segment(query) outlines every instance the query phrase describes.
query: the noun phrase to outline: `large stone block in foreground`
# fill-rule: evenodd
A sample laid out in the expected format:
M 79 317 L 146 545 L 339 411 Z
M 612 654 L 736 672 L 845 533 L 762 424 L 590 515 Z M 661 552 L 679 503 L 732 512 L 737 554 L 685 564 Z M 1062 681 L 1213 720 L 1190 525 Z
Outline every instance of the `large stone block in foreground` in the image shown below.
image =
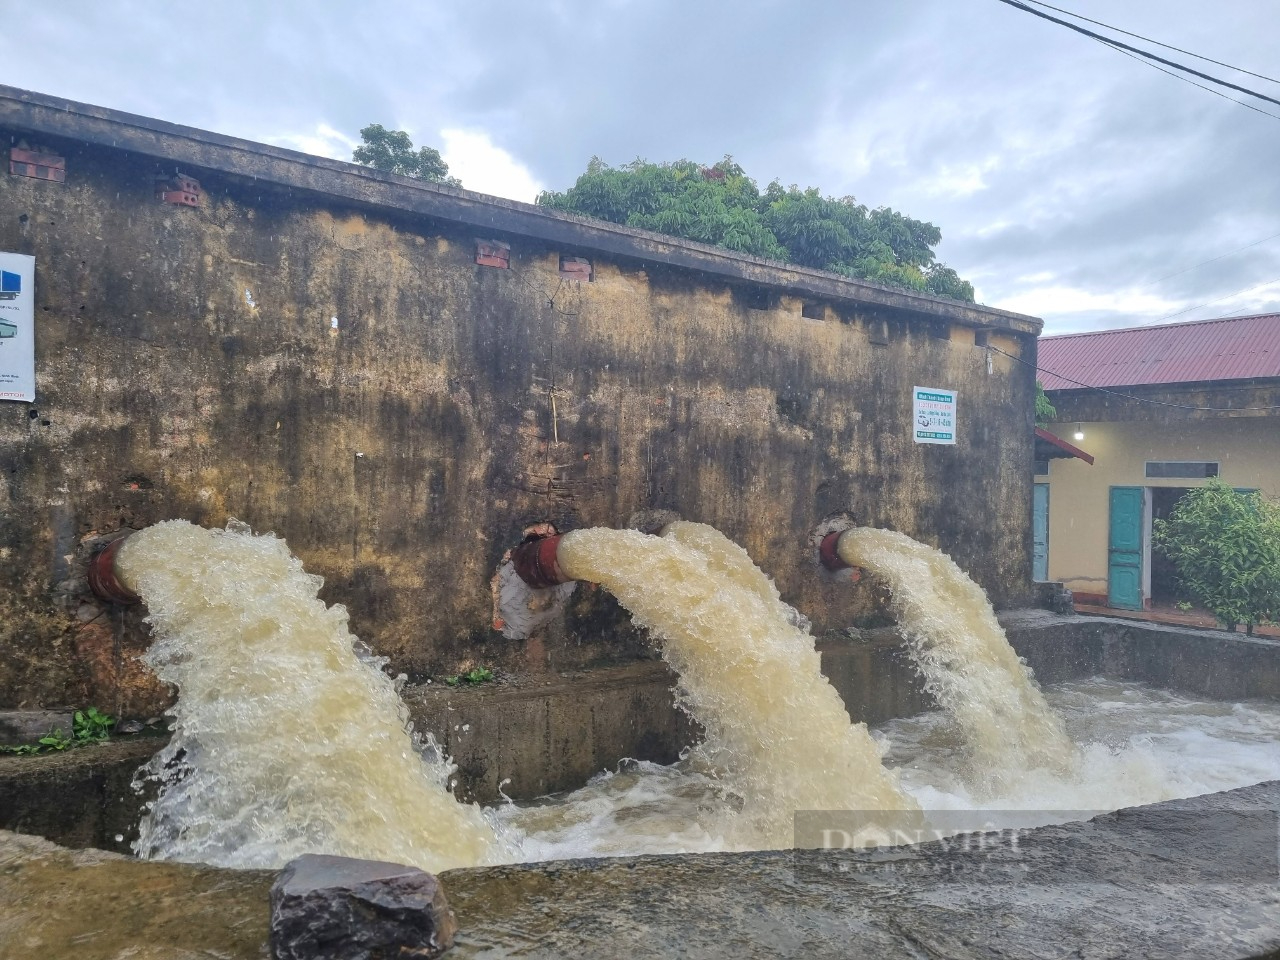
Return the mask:
M 436 958 L 452 945 L 457 925 L 437 878 L 419 869 L 397 864 L 321 855 L 305 855 L 288 863 L 271 888 L 271 949 L 276 960 L 327 960 L 338 956 L 347 960 L 377 960 L 384 957 L 409 958 Z

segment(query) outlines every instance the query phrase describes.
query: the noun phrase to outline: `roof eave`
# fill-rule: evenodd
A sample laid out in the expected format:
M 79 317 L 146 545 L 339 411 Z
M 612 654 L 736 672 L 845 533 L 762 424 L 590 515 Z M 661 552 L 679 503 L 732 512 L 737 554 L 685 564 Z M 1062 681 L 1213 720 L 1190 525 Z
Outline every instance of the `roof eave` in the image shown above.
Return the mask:
M 1079 448 L 1043 428 L 1036 427 L 1034 432 L 1036 438 L 1061 451 L 1054 456 L 1065 458 L 1079 458 L 1090 465 L 1094 465 L 1095 458 Z

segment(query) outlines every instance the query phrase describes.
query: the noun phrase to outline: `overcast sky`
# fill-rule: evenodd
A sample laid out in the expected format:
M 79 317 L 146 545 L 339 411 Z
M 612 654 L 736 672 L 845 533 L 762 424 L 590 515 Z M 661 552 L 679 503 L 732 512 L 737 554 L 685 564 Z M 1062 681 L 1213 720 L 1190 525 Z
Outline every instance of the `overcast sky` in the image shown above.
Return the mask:
M 416 143 L 438 146 L 466 187 L 523 200 L 571 184 L 593 154 L 608 161 L 693 159 L 709 163 L 730 152 L 762 186 L 775 178 L 935 222 L 944 234 L 939 256 L 977 287 L 978 301 L 1046 318 L 1046 334 L 1280 310 L 1280 122 L 1195 88 L 1090 40 L 993 0 L 818 0 L 811 2 L 648 0 L 436 2 L 429 0 L 230 0 L 176 3 L 83 0 L 43 4 L 6 2 L 1 83 L 344 159 L 367 122 L 409 130 Z M 1055 5 L 1264 75 L 1279 76 L 1280 2 L 1263 0 L 1055 0 Z M 1280 98 L 1279 85 L 1160 50 L 1164 54 Z M 1251 101 L 1279 116 L 1280 107 Z

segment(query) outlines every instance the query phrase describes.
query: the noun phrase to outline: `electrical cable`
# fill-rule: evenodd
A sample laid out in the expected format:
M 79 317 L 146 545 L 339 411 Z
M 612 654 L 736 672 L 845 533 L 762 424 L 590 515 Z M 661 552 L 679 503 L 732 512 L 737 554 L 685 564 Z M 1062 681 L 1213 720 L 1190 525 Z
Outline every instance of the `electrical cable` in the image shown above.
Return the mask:
M 1088 23 L 1168 49 L 1241 73 L 1274 83 L 1280 83 L 1280 80 L 1205 56 L 1126 30 L 1038 0 L 1025 0 L 1025 2 L 1057 12 Z
M 1280 282 L 1280 278 L 1276 278 L 1271 281 L 1266 281 L 1201 304 L 1196 305 L 1156 319 L 1152 323 L 1158 323 L 1213 304 L 1232 298 L 1259 288 L 1268 286 L 1275 283 Z
M 1275 114 L 1249 103 L 1234 98 L 1228 95 L 1173 71 L 1147 61 L 1105 39 L 1099 39 L 1099 42 L 1105 45 L 1145 66 L 1149 67 L 1167 75 L 1255 112 L 1274 119 L 1280 120 L 1280 115 Z
M 1106 388 L 1090 385 L 1031 363 L 988 344 L 985 349 L 991 350 L 1019 363 L 1032 368 L 1038 372 L 1047 374 L 1088 389 L 1129 400 L 1154 405 L 1203 412 L 1260 412 L 1280 409 L 1280 405 L 1241 408 L 1235 407 L 1200 407 L 1192 405 L 1161 401 L 1126 394 Z
M 1225 254 L 1192 265 L 1183 269 L 1149 282 L 1133 289 L 1140 290 L 1164 281 L 1181 275 L 1203 266 L 1216 262 L 1273 239 L 1280 237 L 1280 232 L 1233 250 Z
M 1226 81 L 1113 38 L 1108 37 L 1062 19 L 1051 16 L 1018 0 L 997 0 L 1017 9 L 1057 24 L 1120 50 L 1126 50 L 1141 57 L 1153 61 L 1258 99 L 1280 106 L 1280 99 L 1259 92 L 1243 86 Z

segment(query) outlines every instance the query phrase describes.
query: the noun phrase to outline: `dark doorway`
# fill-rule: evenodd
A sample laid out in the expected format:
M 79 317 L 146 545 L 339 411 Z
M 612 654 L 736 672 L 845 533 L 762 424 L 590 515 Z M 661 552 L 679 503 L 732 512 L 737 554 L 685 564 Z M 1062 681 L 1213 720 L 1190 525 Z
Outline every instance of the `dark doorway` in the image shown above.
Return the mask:
M 1189 599 L 1181 589 L 1178 582 L 1176 570 L 1173 564 L 1165 555 L 1163 551 L 1153 545 L 1151 551 L 1151 598 L 1153 606 L 1170 606 L 1176 602 Z M 1168 519 L 1176 503 L 1192 488 L 1178 488 L 1150 487 L 1152 520 Z

